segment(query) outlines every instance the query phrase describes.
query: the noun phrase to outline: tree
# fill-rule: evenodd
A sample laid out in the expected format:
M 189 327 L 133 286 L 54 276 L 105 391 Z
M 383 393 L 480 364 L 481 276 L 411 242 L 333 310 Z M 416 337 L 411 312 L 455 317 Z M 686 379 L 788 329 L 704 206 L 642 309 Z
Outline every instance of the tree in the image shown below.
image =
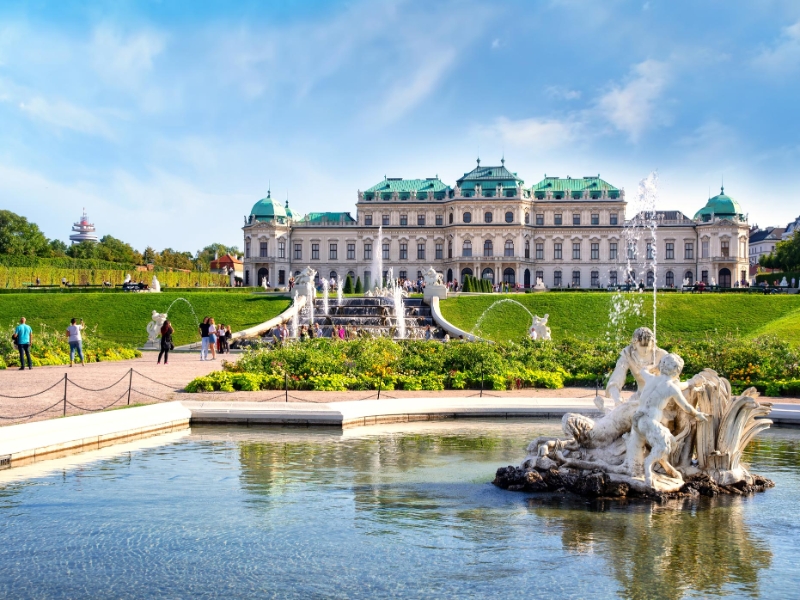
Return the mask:
M 26 218 L 7 210 L 0 210 L 0 254 L 9 254 L 48 257 L 51 253 L 48 241 L 36 224 L 29 222 Z
M 143 263 L 146 264 L 155 264 L 158 256 L 157 252 L 151 246 L 147 246 L 144 251 L 142 255 Z
M 777 243 L 774 252 L 774 259 L 775 267 L 782 269 L 784 271 L 791 271 L 800 268 L 800 236 L 797 231 L 789 238 Z
M 57 239 L 52 239 L 49 243 L 50 252 L 52 257 L 63 257 L 67 256 L 68 247 L 66 243 L 61 240 Z
M 212 243 L 196 253 L 195 261 L 200 269 L 208 272 L 210 269 L 210 262 L 216 258 L 214 257 L 221 257 L 227 254 L 235 256 L 241 254 L 237 246 L 228 246 L 218 243 Z
M 354 294 L 353 285 L 352 279 L 350 275 L 351 274 L 347 274 L 345 281 L 345 283 L 343 289 L 343 293 L 346 294 Z
M 364 292 L 363 286 L 359 275 L 357 278 L 355 288 L 355 294 L 363 294 Z
M 95 248 L 95 258 L 113 262 L 135 264 L 142 264 L 144 257 L 130 245 L 109 235 L 105 235 L 100 241 Z
M 193 261 L 193 257 L 191 253 L 187 252 L 179 252 L 170 248 L 166 248 L 162 252 L 158 254 L 155 265 L 187 270 L 194 270 L 195 265 Z
M 72 258 L 89 259 L 96 258 L 95 253 L 97 242 L 89 241 L 84 241 L 70 245 L 66 252 L 68 256 Z

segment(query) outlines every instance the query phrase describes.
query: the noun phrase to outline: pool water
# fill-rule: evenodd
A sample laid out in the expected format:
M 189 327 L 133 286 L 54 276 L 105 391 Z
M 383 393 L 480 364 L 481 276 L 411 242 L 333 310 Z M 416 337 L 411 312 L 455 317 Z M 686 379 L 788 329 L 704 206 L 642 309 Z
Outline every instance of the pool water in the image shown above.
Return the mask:
M 0 598 L 265 598 L 490 597 L 623 598 L 792 597 L 800 596 L 800 430 L 771 429 L 750 445 L 747 458 L 754 471 L 774 479 L 776 488 L 749 498 L 727 498 L 658 506 L 646 502 L 618 503 L 502 491 L 489 484 L 497 467 L 521 462 L 528 440 L 560 430 L 557 421 L 457 421 L 348 430 L 206 427 L 107 450 L 0 472 Z

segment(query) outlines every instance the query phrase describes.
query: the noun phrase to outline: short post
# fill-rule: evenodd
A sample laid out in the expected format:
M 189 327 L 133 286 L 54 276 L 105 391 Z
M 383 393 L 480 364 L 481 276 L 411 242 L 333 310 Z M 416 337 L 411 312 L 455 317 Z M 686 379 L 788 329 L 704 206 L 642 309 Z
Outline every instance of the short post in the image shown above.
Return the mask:
M 288 403 L 288 375 L 285 371 L 285 402 Z
M 64 400 L 63 407 L 63 416 L 66 416 L 67 406 L 67 386 L 68 380 L 66 372 L 64 375 L 64 393 L 63 402 Z
M 380 397 L 382 386 L 382 376 L 379 380 L 379 385 L 377 397 L 378 401 L 380 398 Z
M 131 394 L 132 388 L 132 377 L 133 371 L 132 367 L 129 371 L 129 386 L 127 398 L 127 405 L 130 405 Z

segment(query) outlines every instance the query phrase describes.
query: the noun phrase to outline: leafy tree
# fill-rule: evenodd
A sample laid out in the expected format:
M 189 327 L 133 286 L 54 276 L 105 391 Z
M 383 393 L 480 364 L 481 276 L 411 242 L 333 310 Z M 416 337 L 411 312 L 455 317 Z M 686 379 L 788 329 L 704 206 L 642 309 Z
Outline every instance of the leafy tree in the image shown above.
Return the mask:
M 76 244 L 70 245 L 67 251 L 67 255 L 72 258 L 92 259 L 95 258 L 95 252 L 97 244 L 96 242 L 88 241 L 83 241 Z
M 52 239 L 49 243 L 50 252 L 52 257 L 66 257 L 67 255 L 68 247 L 66 243 L 61 240 L 57 239 Z
M 240 254 L 240 252 L 237 246 L 228 246 L 218 243 L 214 243 L 209 245 L 197 252 L 195 259 L 196 264 L 201 270 L 208 271 L 210 268 L 210 262 L 215 259 L 215 254 L 219 257 L 229 254 L 236 256 Z
M 343 289 L 343 293 L 348 294 L 352 294 L 353 292 L 353 283 L 350 274 L 347 274 L 345 282 Z
M 48 241 L 36 224 L 29 222 L 26 218 L 7 210 L 0 210 L 0 254 L 10 254 L 47 257 L 51 253 Z
M 170 248 L 166 248 L 162 252 L 158 254 L 155 264 L 159 266 L 166 267 L 189 270 L 194 270 L 195 265 L 192 254 L 188 252 L 179 252 Z
M 144 251 L 142 255 L 142 259 L 144 264 L 155 264 L 158 256 L 157 252 L 151 246 L 147 246 Z
M 95 248 L 95 258 L 115 262 L 137 264 L 143 263 L 143 256 L 130 245 L 109 235 L 105 235 L 100 241 Z
M 364 292 L 363 286 L 361 281 L 360 276 L 357 276 L 354 294 L 363 294 Z

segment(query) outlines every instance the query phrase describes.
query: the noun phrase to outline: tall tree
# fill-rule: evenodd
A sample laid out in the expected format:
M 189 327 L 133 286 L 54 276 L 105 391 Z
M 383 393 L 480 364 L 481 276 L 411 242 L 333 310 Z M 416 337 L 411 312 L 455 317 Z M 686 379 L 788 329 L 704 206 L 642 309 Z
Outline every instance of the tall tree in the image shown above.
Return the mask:
M 72 245 L 68 249 L 66 254 L 72 258 L 89 259 L 96 258 L 95 253 L 97 242 L 89 241 L 83 241 Z
M 161 252 L 159 253 L 155 264 L 159 266 L 190 270 L 194 270 L 195 266 L 192 254 L 188 252 L 179 252 L 170 248 L 166 248 Z
M 144 264 L 154 264 L 158 256 L 157 252 L 150 246 L 147 246 L 144 251 L 142 255 Z
M 50 252 L 52 257 L 63 257 L 67 256 L 68 247 L 66 243 L 59 239 L 52 239 L 49 243 Z
M 141 264 L 143 261 L 143 256 L 130 245 L 110 235 L 106 235 L 99 242 L 95 250 L 95 257 L 99 259 L 115 262 L 124 263 Z
M 47 239 L 36 224 L 29 222 L 26 218 L 7 210 L 0 210 L 0 254 L 11 254 L 46 257 L 51 254 Z

